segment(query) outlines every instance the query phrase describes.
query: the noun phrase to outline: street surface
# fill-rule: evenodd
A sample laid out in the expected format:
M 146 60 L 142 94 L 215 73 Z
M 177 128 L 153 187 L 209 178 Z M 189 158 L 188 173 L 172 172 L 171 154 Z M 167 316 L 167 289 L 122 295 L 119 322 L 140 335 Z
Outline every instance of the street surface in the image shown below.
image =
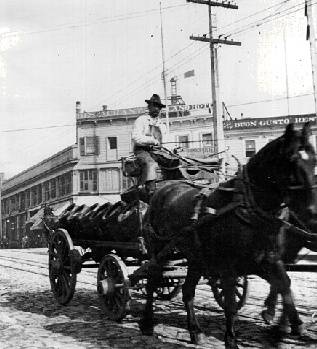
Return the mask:
M 202 346 L 191 345 L 186 327 L 186 316 L 180 294 L 172 301 L 157 301 L 155 316 L 157 323 L 154 337 L 142 336 L 138 328 L 138 322 L 145 298 L 139 292 L 132 292 L 131 313 L 120 323 L 111 322 L 103 317 L 96 290 L 96 269 L 84 270 L 79 274 L 74 298 L 68 306 L 57 305 L 50 290 L 47 265 L 48 258 L 46 249 L 25 249 L 23 250 L 0 250 L 0 349 L 38 348 L 43 349 L 60 348 L 67 349 L 120 348 L 151 348 L 156 349 L 193 348 L 224 348 L 224 315 L 214 300 L 209 287 L 205 285 L 199 286 L 196 295 L 196 311 L 202 327 L 206 335 L 206 343 Z M 269 326 L 265 325 L 260 316 L 263 302 L 269 286 L 263 281 L 255 277 L 250 277 L 249 297 L 246 304 L 240 312 L 236 325 L 240 348 L 271 348 Z M 293 288 L 299 312 L 306 325 L 307 339 L 286 337 L 278 348 L 317 348 L 317 324 L 313 320 L 312 315 L 317 309 L 317 275 L 310 273 L 296 273 L 291 273 Z

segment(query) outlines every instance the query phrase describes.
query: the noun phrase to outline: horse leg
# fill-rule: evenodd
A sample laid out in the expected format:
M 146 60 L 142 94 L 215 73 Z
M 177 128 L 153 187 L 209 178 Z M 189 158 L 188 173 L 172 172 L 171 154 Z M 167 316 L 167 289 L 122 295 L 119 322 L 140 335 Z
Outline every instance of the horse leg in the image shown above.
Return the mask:
M 149 267 L 148 272 L 148 278 L 146 286 L 146 302 L 142 317 L 139 323 L 139 327 L 143 335 L 152 336 L 154 327 L 153 314 L 153 309 L 154 297 L 153 295 L 162 279 L 162 266 L 152 261 Z
M 261 315 L 266 324 L 272 324 L 273 320 L 275 316 L 275 310 L 278 298 L 278 293 L 276 289 L 271 285 L 269 294 L 264 303 L 266 309 L 262 311 Z
M 195 289 L 200 279 L 201 275 L 198 268 L 194 265 L 188 262 L 188 269 L 185 281 L 182 287 L 182 298 L 186 309 L 187 315 L 187 322 L 188 330 L 190 334 L 190 339 L 192 344 L 198 344 L 203 341 L 203 334 L 197 319 L 195 315 L 194 306 Z
M 238 349 L 234 327 L 235 322 L 238 310 L 235 295 L 236 278 L 231 276 L 222 277 L 222 281 L 224 296 L 224 309 L 226 321 L 225 345 L 225 349 Z
M 291 290 L 291 281 L 285 269 L 284 264 L 281 260 L 276 261 L 272 281 L 271 279 L 271 284 L 276 288 L 277 292 L 281 294 L 283 307 L 282 314 L 280 319 L 279 328 L 280 332 L 283 333 L 285 328 L 285 323 L 288 319 L 290 323 L 291 329 L 291 333 L 294 335 L 303 335 L 303 323 L 300 318 L 296 309 L 293 296 Z

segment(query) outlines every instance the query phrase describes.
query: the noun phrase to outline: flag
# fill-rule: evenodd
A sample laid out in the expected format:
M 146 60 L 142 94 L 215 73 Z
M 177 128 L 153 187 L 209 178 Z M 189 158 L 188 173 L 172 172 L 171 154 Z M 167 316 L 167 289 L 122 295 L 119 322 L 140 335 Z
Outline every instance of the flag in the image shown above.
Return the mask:
M 195 71 L 193 70 L 191 70 L 184 73 L 184 78 L 188 78 L 194 76 L 195 76 Z

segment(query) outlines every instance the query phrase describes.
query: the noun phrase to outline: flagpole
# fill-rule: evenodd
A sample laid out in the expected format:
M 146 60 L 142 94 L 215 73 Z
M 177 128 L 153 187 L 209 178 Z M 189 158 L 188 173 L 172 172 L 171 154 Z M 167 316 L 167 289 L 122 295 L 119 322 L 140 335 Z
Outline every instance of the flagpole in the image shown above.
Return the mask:
M 289 93 L 289 89 L 288 72 L 287 55 L 287 49 L 286 44 L 287 46 L 286 37 L 285 26 L 283 29 L 283 40 L 284 48 L 285 72 L 285 78 L 286 90 L 287 108 L 287 114 L 289 117 L 290 113 L 290 108 Z
M 165 69 L 165 58 L 164 47 L 163 28 L 162 14 L 161 5 L 161 0 L 160 3 L 160 14 L 161 34 L 161 43 L 162 61 L 162 65 L 163 69 L 162 74 L 163 84 L 164 90 L 164 94 L 166 109 L 165 107 L 166 123 L 166 129 L 168 136 L 169 134 L 169 114 L 167 98 L 166 78 Z

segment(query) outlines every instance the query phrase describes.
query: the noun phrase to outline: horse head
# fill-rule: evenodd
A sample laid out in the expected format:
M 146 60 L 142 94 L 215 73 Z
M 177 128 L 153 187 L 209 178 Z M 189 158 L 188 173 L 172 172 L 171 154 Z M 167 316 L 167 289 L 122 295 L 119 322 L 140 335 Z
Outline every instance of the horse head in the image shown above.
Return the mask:
M 309 140 L 311 132 L 309 123 L 306 123 L 301 130 L 295 130 L 293 124 L 288 125 L 283 135 L 267 144 L 256 154 L 251 158 L 246 167 L 248 173 L 253 185 L 255 194 L 255 199 L 261 204 L 264 209 L 273 210 L 277 208 L 282 203 L 290 204 L 295 201 L 290 199 L 295 193 L 300 198 L 301 206 L 308 211 L 313 211 L 315 208 L 315 200 L 313 188 L 314 174 L 316 162 L 316 157 L 314 149 Z

